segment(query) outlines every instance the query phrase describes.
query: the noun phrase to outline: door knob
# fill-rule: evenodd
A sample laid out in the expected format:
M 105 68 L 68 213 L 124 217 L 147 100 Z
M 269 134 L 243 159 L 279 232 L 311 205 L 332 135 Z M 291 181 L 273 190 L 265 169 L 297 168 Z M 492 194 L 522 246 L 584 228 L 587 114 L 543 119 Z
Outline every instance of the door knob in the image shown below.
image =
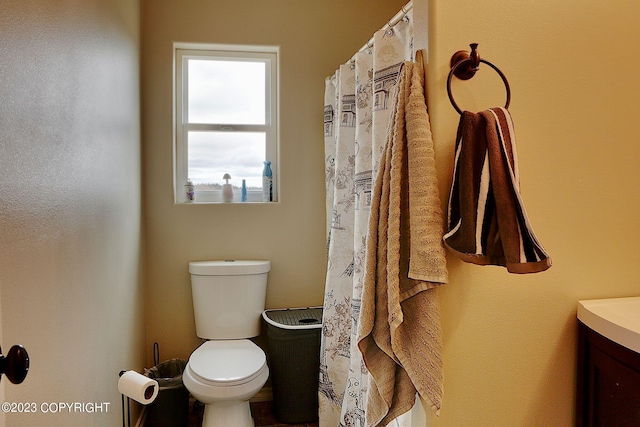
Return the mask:
M 14 345 L 9 351 L 6 357 L 3 354 L 0 348 L 0 380 L 1 378 L 1 374 L 5 374 L 9 380 L 14 384 L 19 384 L 23 382 L 28 372 L 29 366 L 29 357 L 25 348 L 21 345 Z

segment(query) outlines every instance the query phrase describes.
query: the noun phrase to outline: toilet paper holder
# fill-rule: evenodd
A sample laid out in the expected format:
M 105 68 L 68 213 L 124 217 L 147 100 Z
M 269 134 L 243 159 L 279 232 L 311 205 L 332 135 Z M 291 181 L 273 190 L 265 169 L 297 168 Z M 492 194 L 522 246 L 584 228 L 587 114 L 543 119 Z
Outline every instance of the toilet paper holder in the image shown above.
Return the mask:
M 21 345 L 13 345 L 9 351 L 6 357 L 2 354 L 2 351 L 0 347 L 0 381 L 2 373 L 6 375 L 7 379 L 14 384 L 19 384 L 23 382 L 27 375 L 29 368 L 29 357 L 25 348 Z
M 159 389 L 158 381 L 144 377 L 147 381 L 142 383 L 139 381 L 144 376 L 134 371 L 127 371 L 123 370 L 119 372 L 118 389 L 121 394 L 122 406 L 122 427 L 131 426 L 130 398 L 141 404 L 146 405 L 152 403 L 157 396 Z M 126 376 L 133 377 L 133 379 L 128 379 Z M 126 412 L 125 409 L 125 396 L 126 398 Z M 127 424 L 124 423 L 126 419 Z
M 144 405 L 147 405 L 153 402 L 158 394 L 159 386 L 157 381 L 155 380 L 144 377 L 148 382 L 145 384 L 141 384 L 142 390 L 134 389 L 128 389 L 125 384 L 121 389 L 120 380 L 118 380 L 118 389 L 122 395 L 132 399 Z M 139 378 L 143 378 L 143 376 L 133 371 L 121 371 L 118 375 L 122 380 L 125 374 L 129 375 L 131 374 Z

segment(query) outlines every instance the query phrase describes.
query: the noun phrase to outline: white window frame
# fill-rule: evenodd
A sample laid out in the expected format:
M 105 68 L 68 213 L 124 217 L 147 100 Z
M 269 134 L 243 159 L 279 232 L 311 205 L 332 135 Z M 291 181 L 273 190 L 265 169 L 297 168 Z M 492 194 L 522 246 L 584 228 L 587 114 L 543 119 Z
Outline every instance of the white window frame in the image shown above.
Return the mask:
M 180 43 L 175 42 L 174 47 L 174 108 L 173 117 L 174 139 L 174 203 L 187 203 L 185 187 L 188 177 L 187 135 L 189 131 L 254 132 L 264 132 L 266 136 L 265 160 L 270 160 L 273 173 L 273 202 L 277 202 L 279 193 L 279 149 L 278 90 L 279 48 L 275 46 L 258 46 Z M 265 76 L 265 125 L 228 124 L 196 124 L 188 123 L 188 111 L 186 62 L 189 58 L 234 59 L 263 62 L 267 64 Z M 222 203 L 221 191 L 196 191 L 195 203 Z M 248 202 L 262 202 L 262 191 L 249 191 Z M 234 202 L 239 200 L 234 196 Z

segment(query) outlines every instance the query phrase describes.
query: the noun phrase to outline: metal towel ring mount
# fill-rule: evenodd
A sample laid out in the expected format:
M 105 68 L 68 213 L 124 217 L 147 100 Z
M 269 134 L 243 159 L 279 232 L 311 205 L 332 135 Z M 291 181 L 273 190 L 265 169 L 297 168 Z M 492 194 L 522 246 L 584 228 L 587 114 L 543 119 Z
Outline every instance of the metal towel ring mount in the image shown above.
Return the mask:
M 451 82 L 454 75 L 462 80 L 467 80 L 473 77 L 479 68 L 479 64 L 483 63 L 489 66 L 497 72 L 501 78 L 506 88 L 506 102 L 504 108 L 508 108 L 510 103 L 511 95 L 510 87 L 506 77 L 497 67 L 487 60 L 481 59 L 477 51 L 477 43 L 470 44 L 471 52 L 461 51 L 456 52 L 452 57 L 450 62 L 451 68 L 447 81 L 447 91 L 450 101 L 454 108 L 459 114 L 463 113 L 455 101 L 451 89 Z

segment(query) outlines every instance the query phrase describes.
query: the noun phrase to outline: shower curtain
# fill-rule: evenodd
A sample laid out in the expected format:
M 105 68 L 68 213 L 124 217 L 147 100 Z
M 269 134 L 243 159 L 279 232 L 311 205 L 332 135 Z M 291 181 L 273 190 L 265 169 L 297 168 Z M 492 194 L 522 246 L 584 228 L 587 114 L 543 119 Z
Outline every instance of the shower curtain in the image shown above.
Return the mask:
M 325 289 L 320 362 L 319 399 L 319 427 L 364 427 L 368 374 L 357 346 L 357 324 L 359 316 L 363 281 L 367 230 L 373 185 L 383 149 L 399 72 L 404 61 L 413 59 L 413 11 L 409 10 L 403 18 L 392 27 L 382 29 L 374 34 L 373 45 L 357 53 L 348 64 L 341 65 L 334 75 L 326 79 L 324 120 L 328 262 Z M 410 427 L 410 412 L 396 419 L 391 425 Z

